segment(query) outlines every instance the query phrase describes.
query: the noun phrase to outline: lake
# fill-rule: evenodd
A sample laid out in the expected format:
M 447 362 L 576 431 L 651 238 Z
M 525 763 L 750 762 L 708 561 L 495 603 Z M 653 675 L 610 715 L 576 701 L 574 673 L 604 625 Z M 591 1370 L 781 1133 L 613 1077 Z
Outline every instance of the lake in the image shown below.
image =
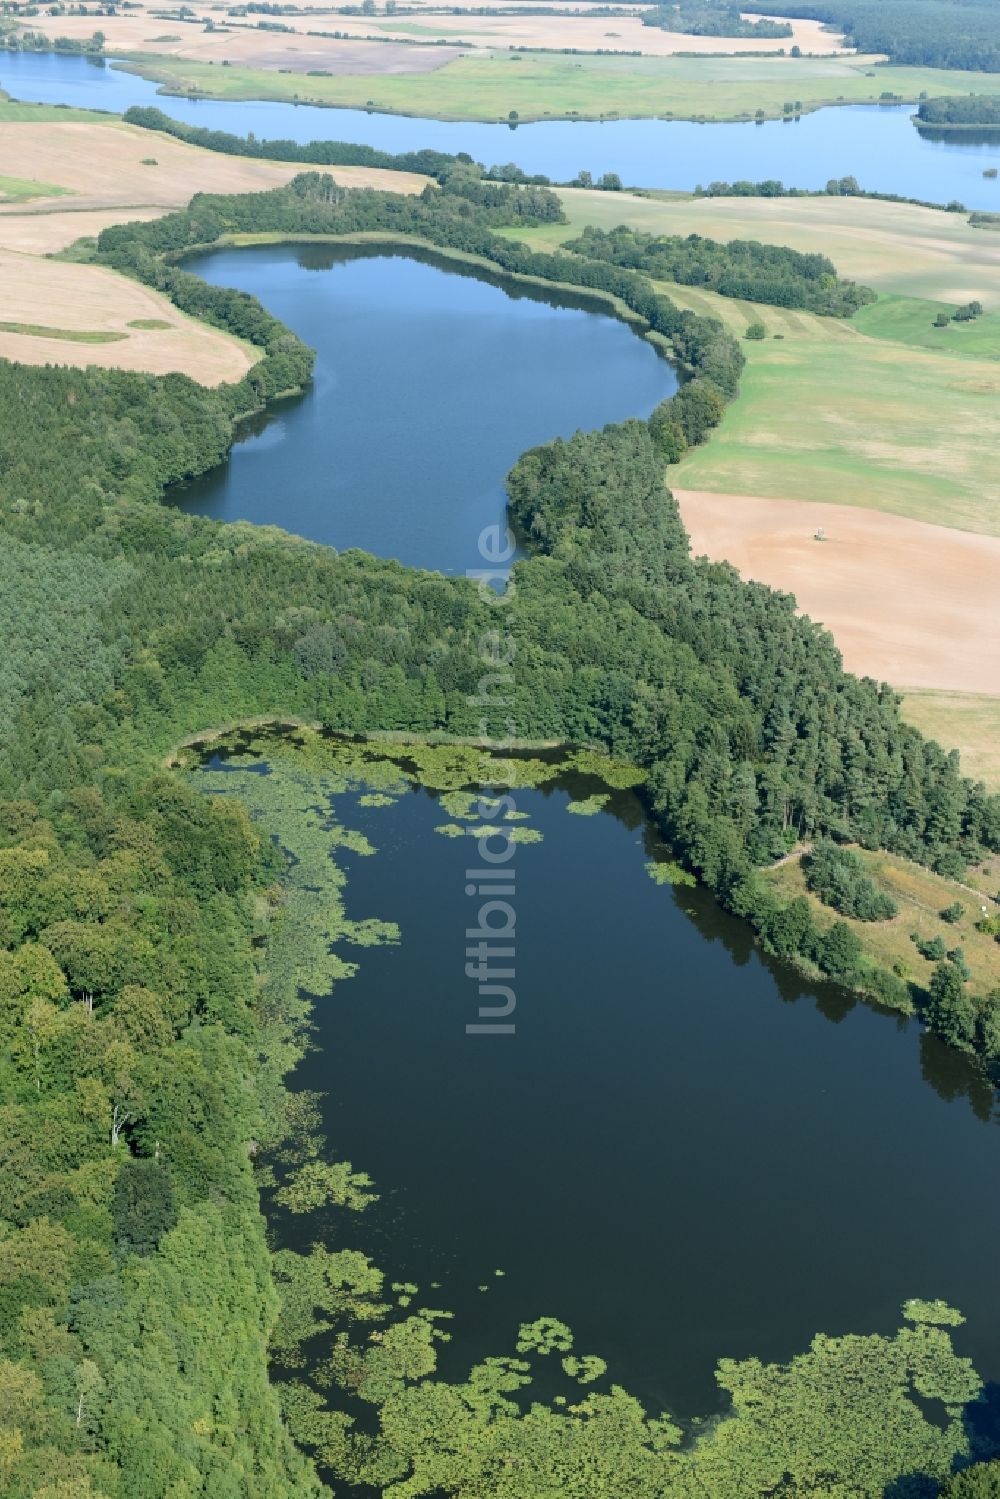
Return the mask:
M 366 253 L 350 247 L 303 245 L 224 250 L 186 261 L 186 266 L 209 281 L 249 292 L 318 351 L 313 383 L 303 397 L 277 403 L 253 423 L 222 466 L 172 494 L 181 507 L 217 518 L 274 524 L 341 549 L 356 547 L 412 565 L 456 573 L 482 566 L 477 542 L 483 528 L 506 523 L 505 476 L 524 450 L 547 440 L 649 413 L 677 387 L 676 374 L 652 345 L 583 296 L 553 294 L 466 272 L 441 257 Z
M 608 788 L 576 772 L 514 794 L 522 826 L 544 836 L 515 848 L 516 1034 L 467 1035 L 479 1004 L 475 982 L 465 976 L 467 929 L 476 927 L 479 900 L 465 893 L 475 842 L 434 832 L 456 816 L 420 786 L 384 806 L 363 805 L 359 787 L 326 796 L 312 751 L 305 773 L 279 739 L 237 743 L 242 759 L 211 758 L 195 780 L 255 801 L 267 762 L 276 776 L 303 773 L 301 805 L 332 805 L 336 822 L 364 833 L 378 852 L 367 858 L 338 846 L 333 858 L 347 871 L 346 914 L 399 922 L 399 945 L 338 948 L 360 971 L 315 1006 L 316 1045 L 293 1075 L 293 1086 L 323 1092 L 323 1126 L 333 1152 L 373 1175 L 382 1196 L 362 1220 L 336 1218 L 335 1242 L 362 1246 L 393 1276 L 419 1284 L 422 1302 L 456 1312 L 442 1367 L 460 1375 L 474 1358 L 511 1353 L 519 1322 L 554 1314 L 575 1329 L 577 1351 L 606 1357 L 611 1376 L 653 1406 L 689 1415 L 719 1408 L 712 1372 L 718 1357 L 784 1359 L 806 1348 L 813 1334 L 895 1330 L 904 1298 L 944 1296 L 968 1315 L 955 1340 L 986 1377 L 1000 1375 L 1000 1308 L 996 1296 L 998 1120 L 992 1091 L 971 1063 L 904 1018 L 886 1015 L 762 959 L 745 926 L 721 911 L 706 891 L 655 885 L 644 866 L 663 852 L 633 791 L 614 791 L 598 816 L 568 815 L 569 802 Z M 302 1249 L 316 1236 L 316 1225 L 278 1215 L 279 1238 Z
M 0 53 L 0 84 L 18 99 L 121 111 L 134 104 L 153 104 L 176 119 L 241 135 L 253 131 L 260 139 L 333 139 L 364 143 L 393 152 L 430 147 L 449 152 L 465 151 L 487 164 L 515 161 L 525 170 L 565 182 L 585 168 L 595 175 L 616 170 L 626 184 L 687 190 L 714 180 L 778 178 L 790 186 L 819 189 L 831 178 L 854 174 L 865 189 L 944 203 L 957 199 L 973 209 L 1000 209 L 1000 185 L 981 176 L 985 166 L 1000 165 L 1000 142 L 984 143 L 962 138 L 939 141 L 923 138 L 910 122 L 912 106 L 846 106 L 821 109 L 790 122 L 703 124 L 663 120 L 549 121 L 520 125 L 444 121 L 266 101 L 232 102 L 187 99 L 158 94 L 156 84 L 114 69 L 102 60 L 52 54 Z

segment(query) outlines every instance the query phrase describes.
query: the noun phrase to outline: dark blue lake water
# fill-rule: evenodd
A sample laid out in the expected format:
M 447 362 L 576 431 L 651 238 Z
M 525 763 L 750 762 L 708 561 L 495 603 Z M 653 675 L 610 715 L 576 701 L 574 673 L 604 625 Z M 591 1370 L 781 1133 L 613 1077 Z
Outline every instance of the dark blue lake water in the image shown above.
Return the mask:
M 907 1296 L 945 1297 L 968 1315 L 955 1340 L 986 1376 L 1000 1376 L 1000 1307 L 996 1295 L 998 1117 L 992 1089 L 972 1064 L 906 1019 L 884 1014 L 762 959 L 745 925 L 726 915 L 705 891 L 656 886 L 644 866 L 661 849 L 634 792 L 616 792 L 596 817 L 568 815 L 570 798 L 591 795 L 601 783 L 566 774 L 541 789 L 514 793 L 524 827 L 544 834 L 503 866 L 514 888 L 516 1029 L 513 1035 L 468 1035 L 480 1000 L 466 969 L 467 928 L 476 927 L 479 901 L 465 893 L 476 841 L 434 832 L 452 818 L 434 794 L 412 789 L 391 806 L 367 807 L 352 790 L 332 798 L 336 821 L 365 833 L 377 855 L 332 854 L 347 873 L 346 912 L 399 923 L 399 945 L 340 951 L 360 969 L 315 1006 L 316 1045 L 295 1072 L 292 1086 L 323 1092 L 323 1126 L 333 1151 L 374 1176 L 382 1196 L 363 1220 L 278 1218 L 277 1233 L 300 1247 L 320 1235 L 363 1246 L 393 1276 L 418 1283 L 426 1303 L 455 1311 L 444 1367 L 460 1375 L 478 1357 L 511 1353 L 519 1322 L 553 1314 L 574 1327 L 577 1351 L 606 1357 L 611 1376 L 652 1405 L 691 1414 L 719 1407 L 713 1372 L 719 1357 L 785 1359 L 805 1349 L 814 1333 L 894 1331 Z M 254 745 L 277 774 L 298 774 L 294 755 L 265 738 Z M 207 782 L 254 798 L 252 770 Z M 308 786 L 302 805 L 326 799 Z
M 217 252 L 185 263 L 209 281 L 249 292 L 318 351 L 313 383 L 303 397 L 276 404 L 252 424 L 225 464 L 172 495 L 182 507 L 220 519 L 274 524 L 341 549 L 357 547 L 415 565 L 455 573 L 482 566 L 477 541 L 484 527 L 506 523 L 505 476 L 522 452 L 539 443 L 634 416 L 644 417 L 677 387 L 674 371 L 646 340 L 584 298 L 531 291 L 457 272 L 453 263 L 314 245 L 249 248 Z

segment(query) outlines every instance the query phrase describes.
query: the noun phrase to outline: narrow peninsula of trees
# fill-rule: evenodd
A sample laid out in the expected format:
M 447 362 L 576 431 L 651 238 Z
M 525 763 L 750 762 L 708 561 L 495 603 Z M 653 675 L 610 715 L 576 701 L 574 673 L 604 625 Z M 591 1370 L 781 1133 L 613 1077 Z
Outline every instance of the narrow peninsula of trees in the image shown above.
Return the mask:
M 926 126 L 939 130 L 960 130 L 978 127 L 992 127 L 1000 131 L 1000 96 L 974 94 L 957 97 L 946 97 L 923 100 L 919 105 L 915 118 L 918 128 Z
M 125 110 L 123 118 L 127 123 L 169 135 L 202 148 L 225 154 L 300 163 L 312 166 L 360 166 L 389 169 L 440 178 L 454 166 L 473 166 L 473 158 L 466 153 L 449 154 L 429 149 L 393 154 L 364 144 L 330 140 L 315 140 L 305 144 L 289 139 L 262 140 L 251 134 L 240 136 L 230 132 L 192 125 L 174 119 L 155 107 L 133 106 Z M 488 175 L 501 180 L 547 186 L 550 180 L 543 175 L 530 176 L 513 164 L 491 168 Z
M 674 0 L 674 3 L 660 4 L 642 14 L 643 24 L 673 32 L 697 36 L 783 40 L 793 35 L 793 30 L 789 22 L 746 16 L 739 4 L 728 3 L 728 0 Z
M 704 287 L 722 295 L 789 308 L 801 308 L 826 315 L 849 317 L 860 307 L 875 300 L 875 293 L 866 287 L 839 278 L 830 259 L 818 253 L 809 254 L 756 241 L 735 240 L 724 243 L 695 234 L 684 236 L 657 236 L 621 226 L 608 231 L 588 226 L 580 237 L 568 243 L 567 248 L 593 259 L 641 271 L 656 279 Z

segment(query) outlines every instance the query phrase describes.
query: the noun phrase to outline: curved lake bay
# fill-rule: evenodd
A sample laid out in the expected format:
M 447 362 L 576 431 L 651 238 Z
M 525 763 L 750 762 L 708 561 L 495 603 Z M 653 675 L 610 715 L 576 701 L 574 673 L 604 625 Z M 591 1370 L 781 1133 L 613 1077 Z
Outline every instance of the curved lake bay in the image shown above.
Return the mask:
M 341 549 L 356 547 L 414 565 L 455 573 L 482 566 L 477 543 L 483 527 L 505 522 L 504 477 L 523 450 L 550 439 L 648 413 L 676 388 L 676 376 L 667 361 L 627 325 L 596 309 L 597 301 L 467 273 L 455 261 L 313 244 L 232 249 L 186 261 L 186 266 L 209 281 L 247 291 L 318 351 L 313 382 L 306 394 L 271 407 L 246 433 L 224 465 L 172 494 L 176 504 L 219 519 L 270 523 Z

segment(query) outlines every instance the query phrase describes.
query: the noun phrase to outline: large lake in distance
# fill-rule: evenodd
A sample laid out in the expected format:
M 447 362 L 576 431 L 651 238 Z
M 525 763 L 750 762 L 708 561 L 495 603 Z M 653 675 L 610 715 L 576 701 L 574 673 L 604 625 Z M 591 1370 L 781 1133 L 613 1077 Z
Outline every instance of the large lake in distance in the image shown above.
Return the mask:
M 1000 163 L 1000 140 L 985 145 L 962 137 L 944 142 L 924 139 L 910 122 L 913 106 L 843 106 L 820 109 L 788 123 L 705 123 L 654 120 L 544 121 L 511 128 L 507 124 L 449 121 L 275 102 L 195 100 L 157 93 L 157 84 L 118 70 L 99 59 L 44 54 L 0 52 L 0 83 L 14 98 L 122 112 L 132 104 L 154 105 L 176 119 L 245 136 L 250 130 L 262 139 L 330 139 L 364 143 L 393 152 L 431 147 L 446 152 L 465 151 L 486 164 L 517 162 L 524 170 L 567 182 L 584 168 L 596 175 L 615 170 L 627 185 L 689 190 L 713 180 L 777 178 L 790 186 L 819 189 L 832 177 L 855 175 L 863 188 L 941 203 L 959 200 L 971 208 L 1000 210 L 1000 179 L 983 179 L 983 169 Z

